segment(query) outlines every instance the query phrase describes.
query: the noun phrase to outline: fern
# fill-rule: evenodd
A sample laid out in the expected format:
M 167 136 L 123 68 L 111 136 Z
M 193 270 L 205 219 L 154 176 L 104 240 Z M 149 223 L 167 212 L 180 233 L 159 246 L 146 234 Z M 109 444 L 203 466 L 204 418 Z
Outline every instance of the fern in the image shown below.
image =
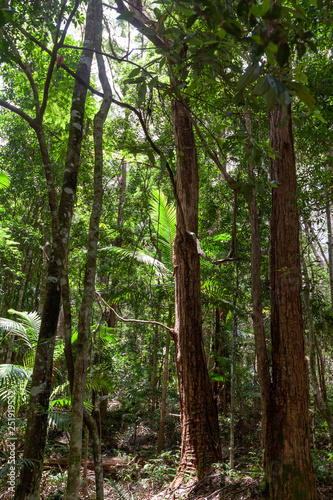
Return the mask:
M 127 490 L 124 486 L 120 485 L 117 484 L 114 480 L 110 478 L 108 482 L 110 486 L 116 494 L 117 495 L 116 499 L 119 500 L 134 500 L 135 497 L 134 497 L 132 493 Z

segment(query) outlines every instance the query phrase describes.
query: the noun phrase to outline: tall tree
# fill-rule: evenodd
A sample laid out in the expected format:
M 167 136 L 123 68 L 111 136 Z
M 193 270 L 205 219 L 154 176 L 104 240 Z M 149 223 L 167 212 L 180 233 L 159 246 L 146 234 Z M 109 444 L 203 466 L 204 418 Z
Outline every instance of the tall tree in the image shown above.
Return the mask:
M 275 159 L 271 159 L 271 178 L 277 182 L 272 191 L 271 240 L 270 269 L 271 279 L 271 329 L 272 351 L 272 385 L 267 425 L 268 429 L 266 448 L 270 498 L 277 500 L 283 498 L 287 499 L 302 498 L 311 500 L 317 498 L 316 482 L 313 470 L 310 449 L 310 433 L 308 413 L 309 398 L 308 373 L 305 357 L 305 348 L 301 296 L 302 283 L 301 278 L 299 232 L 296 191 L 296 170 L 292 129 L 291 105 L 286 107 L 276 102 L 275 108 L 270 113 L 270 144 L 277 154 Z
M 89 83 L 92 54 L 94 47 L 94 25 L 91 21 L 91 6 L 88 7 L 84 48 L 76 74 L 77 79 L 75 85 L 72 102 L 71 117 L 69 124 L 69 136 L 60 203 L 58 207 L 53 167 L 43 125 L 50 90 L 50 86 L 59 48 L 61 47 L 72 19 L 79 5 L 78 0 L 68 12 L 68 20 L 60 37 L 60 28 L 66 8 L 66 2 L 63 3 L 57 16 L 57 27 L 52 50 L 42 47 L 51 55 L 45 78 L 42 99 L 39 92 L 40 84 L 36 82 L 28 60 L 29 55 L 20 53 L 14 41 L 19 36 L 15 28 L 8 30 L 1 28 L 11 52 L 8 57 L 14 60 L 29 82 L 33 101 L 29 108 L 35 110 L 34 119 L 19 107 L 6 100 L 0 100 L 0 105 L 24 118 L 34 131 L 37 137 L 44 166 L 52 224 L 52 238 L 51 255 L 49 260 L 46 293 L 32 379 L 29 405 L 30 407 L 25 439 L 24 460 L 15 495 L 16 499 L 38 498 L 47 430 L 48 412 L 52 373 L 53 355 L 60 303 L 60 287 L 66 287 L 68 281 L 66 267 L 67 251 L 75 198 L 80 161 L 84 113 L 87 89 Z M 40 42 L 21 27 L 18 28 L 26 39 L 33 40 L 35 44 L 41 46 Z M 34 466 L 31 470 L 29 460 L 34 460 Z
M 179 478 L 183 472 L 194 470 L 200 479 L 210 470 L 211 464 L 221 459 L 221 452 L 216 404 L 214 400 L 203 348 L 200 279 L 200 260 L 195 239 L 191 236 L 198 234 L 198 213 L 199 191 L 198 163 L 195 138 L 191 120 L 189 116 L 186 101 L 179 92 L 175 91 L 172 99 L 171 110 L 177 158 L 176 183 L 170 168 L 169 170 L 176 200 L 177 217 L 174 245 L 175 309 L 175 325 L 173 337 L 176 347 L 176 362 L 179 387 L 182 437 L 181 456 L 178 472 Z M 157 26 L 140 5 L 133 6 L 128 2 L 128 9 L 122 0 L 116 0 L 118 11 L 138 29 L 143 31 L 156 47 L 168 50 L 171 42 L 158 33 Z M 176 89 L 181 82 L 175 70 L 172 57 L 168 60 L 171 89 Z M 178 58 L 186 60 L 186 51 L 180 51 Z
M 101 0 L 91 0 L 91 13 L 95 39 L 95 47 L 100 79 L 104 93 L 104 97 L 99 110 L 94 119 L 94 148 L 95 156 L 94 179 L 94 196 L 89 226 L 88 247 L 85 270 L 84 291 L 79 315 L 78 334 L 72 391 L 71 414 L 71 438 L 68 477 L 66 496 L 67 500 L 78 498 L 79 494 L 82 444 L 83 406 L 86 384 L 86 379 L 89 357 L 89 345 L 92 310 L 95 294 L 95 283 L 98 239 L 99 239 L 99 224 L 102 211 L 103 193 L 103 127 L 111 104 L 112 94 L 105 69 L 103 57 L 100 53 L 102 40 L 102 21 L 103 13 Z M 97 491 L 97 498 L 103 498 L 103 489 Z

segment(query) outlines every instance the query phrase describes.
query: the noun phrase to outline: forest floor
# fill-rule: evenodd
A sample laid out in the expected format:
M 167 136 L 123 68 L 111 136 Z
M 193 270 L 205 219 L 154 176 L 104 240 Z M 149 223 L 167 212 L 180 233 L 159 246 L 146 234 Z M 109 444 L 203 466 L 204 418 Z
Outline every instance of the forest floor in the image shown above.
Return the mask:
M 239 442 L 236 451 L 234 470 L 230 470 L 228 464 L 228 449 L 224 450 L 224 463 L 216 465 L 211 474 L 199 481 L 193 477 L 189 477 L 175 489 L 169 487 L 175 475 L 179 458 L 179 448 L 172 448 L 168 451 L 157 456 L 155 452 L 156 436 L 149 427 L 140 425 L 135 431 L 135 438 L 129 433 L 117 437 L 118 451 L 114 447 L 115 442 L 104 438 L 103 460 L 105 500 L 257 500 L 261 499 L 261 487 L 263 476 L 261 465 L 261 451 L 249 443 Z M 67 479 L 68 453 L 68 440 L 65 433 L 59 432 L 49 436 L 49 443 L 44 464 L 40 500 L 60 500 L 64 498 Z M 318 500 L 333 500 L 333 463 L 328 442 L 322 442 L 314 454 L 314 462 L 318 480 Z M 85 478 L 82 482 L 79 500 L 93 500 L 95 496 L 95 480 L 92 460 L 88 459 L 86 472 L 80 476 Z M 5 479 L 0 476 L 0 500 L 13 500 L 13 495 L 6 486 Z M 179 430 L 168 429 L 169 446 L 179 440 Z M 259 440 L 253 442 L 260 446 Z
M 151 488 L 144 487 L 141 482 L 128 480 L 122 482 L 106 480 L 104 484 L 104 488 L 105 500 L 226 500 L 259 500 L 262 498 L 261 493 L 261 478 L 252 478 L 246 474 L 233 478 L 220 472 L 214 472 L 200 481 L 193 479 L 177 487 L 177 489 L 167 488 L 155 493 Z M 59 475 L 53 473 L 56 471 L 49 471 L 48 473 L 44 473 L 41 488 L 41 500 L 59 500 L 63 499 L 66 485 L 66 473 L 62 472 L 63 481 L 59 482 Z M 80 500 L 93 500 L 95 497 L 95 484 L 93 471 L 89 471 L 86 480 L 82 485 L 81 489 Z M 331 485 L 318 485 L 318 500 L 328 500 L 333 499 L 333 484 Z M 0 496 L 0 500 L 8 500 L 14 498 L 11 496 L 7 496 L 4 491 Z

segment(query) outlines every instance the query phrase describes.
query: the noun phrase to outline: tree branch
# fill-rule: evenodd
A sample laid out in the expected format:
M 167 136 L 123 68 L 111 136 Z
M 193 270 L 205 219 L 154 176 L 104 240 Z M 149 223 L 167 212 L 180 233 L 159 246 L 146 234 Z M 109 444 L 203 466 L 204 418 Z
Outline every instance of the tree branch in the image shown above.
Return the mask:
M 98 300 L 105 306 L 115 314 L 117 318 L 126 323 L 133 323 L 148 324 L 160 326 L 167 330 L 170 334 L 172 338 L 174 338 L 176 334 L 175 330 L 167 326 L 162 323 L 155 321 L 143 320 L 124 318 L 119 315 L 114 309 L 113 307 L 108 304 L 96 290 L 95 289 L 95 293 Z
M 54 45 L 51 54 L 51 58 L 49 66 L 44 85 L 43 100 L 40 111 L 42 120 L 42 118 L 46 108 L 51 80 L 56 59 L 58 50 L 62 46 L 71 22 L 79 6 L 80 1 L 76 0 L 73 8 L 68 18 L 66 23 L 59 43 L 58 40 L 62 18 L 67 2 L 67 0 L 64 0 L 62 4 L 61 9 L 59 14 Z
M 0 106 L 1 106 L 15 113 L 21 117 L 28 122 L 29 125 L 33 128 L 35 128 L 35 120 L 28 115 L 23 111 L 15 106 L 5 101 L 0 99 Z
M 191 236 L 194 240 L 196 244 L 197 248 L 197 252 L 199 256 L 200 256 L 205 260 L 206 260 L 215 265 L 219 265 L 223 263 L 238 260 L 241 258 L 239 257 L 231 258 L 231 249 L 229 252 L 227 256 L 223 259 L 214 260 L 209 257 L 205 254 L 201 248 L 200 242 L 198 238 L 195 233 L 186 230 L 186 233 Z

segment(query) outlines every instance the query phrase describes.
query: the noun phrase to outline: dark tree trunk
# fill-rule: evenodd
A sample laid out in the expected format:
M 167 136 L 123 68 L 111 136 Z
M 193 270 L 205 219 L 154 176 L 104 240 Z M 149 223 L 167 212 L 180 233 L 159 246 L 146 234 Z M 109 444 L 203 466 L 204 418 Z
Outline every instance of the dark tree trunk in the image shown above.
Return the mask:
M 284 112 L 282 106 L 278 105 L 270 114 L 270 145 L 279 154 L 271 162 L 271 175 L 278 185 L 272 191 L 271 240 L 270 272 L 271 276 L 271 329 L 272 351 L 272 370 L 273 382 L 267 422 L 268 430 L 266 447 L 270 498 L 276 500 L 293 500 L 298 497 L 304 500 L 317 499 L 316 482 L 313 470 L 310 449 L 310 434 L 308 409 L 309 401 L 308 374 L 305 358 L 305 349 L 301 302 L 301 283 L 299 229 L 296 199 L 296 173 L 292 131 L 291 108 Z
M 204 352 L 202 332 L 200 266 L 199 257 L 194 239 L 188 232 L 198 233 L 198 207 L 199 191 L 196 146 L 191 122 L 188 116 L 185 103 L 181 101 L 172 101 L 172 114 L 177 155 L 177 197 L 178 195 L 176 234 L 174 242 L 175 309 L 175 330 L 176 362 L 179 386 L 182 439 L 179 473 L 193 469 L 200 479 L 208 472 L 212 464 L 220 460 L 221 452 L 216 402 L 214 401 L 211 383 L 209 377 Z
M 47 434 L 49 397 L 51 386 L 54 348 L 60 303 L 60 289 L 57 265 L 51 256 L 48 268 L 48 274 L 46 288 L 46 296 L 44 305 L 41 325 L 36 353 L 31 385 L 28 417 L 23 458 L 33 460 L 33 467 L 27 463 L 22 467 L 20 478 L 15 495 L 15 500 L 36 500 L 39 496 L 39 487 L 42 473 L 44 452 Z

